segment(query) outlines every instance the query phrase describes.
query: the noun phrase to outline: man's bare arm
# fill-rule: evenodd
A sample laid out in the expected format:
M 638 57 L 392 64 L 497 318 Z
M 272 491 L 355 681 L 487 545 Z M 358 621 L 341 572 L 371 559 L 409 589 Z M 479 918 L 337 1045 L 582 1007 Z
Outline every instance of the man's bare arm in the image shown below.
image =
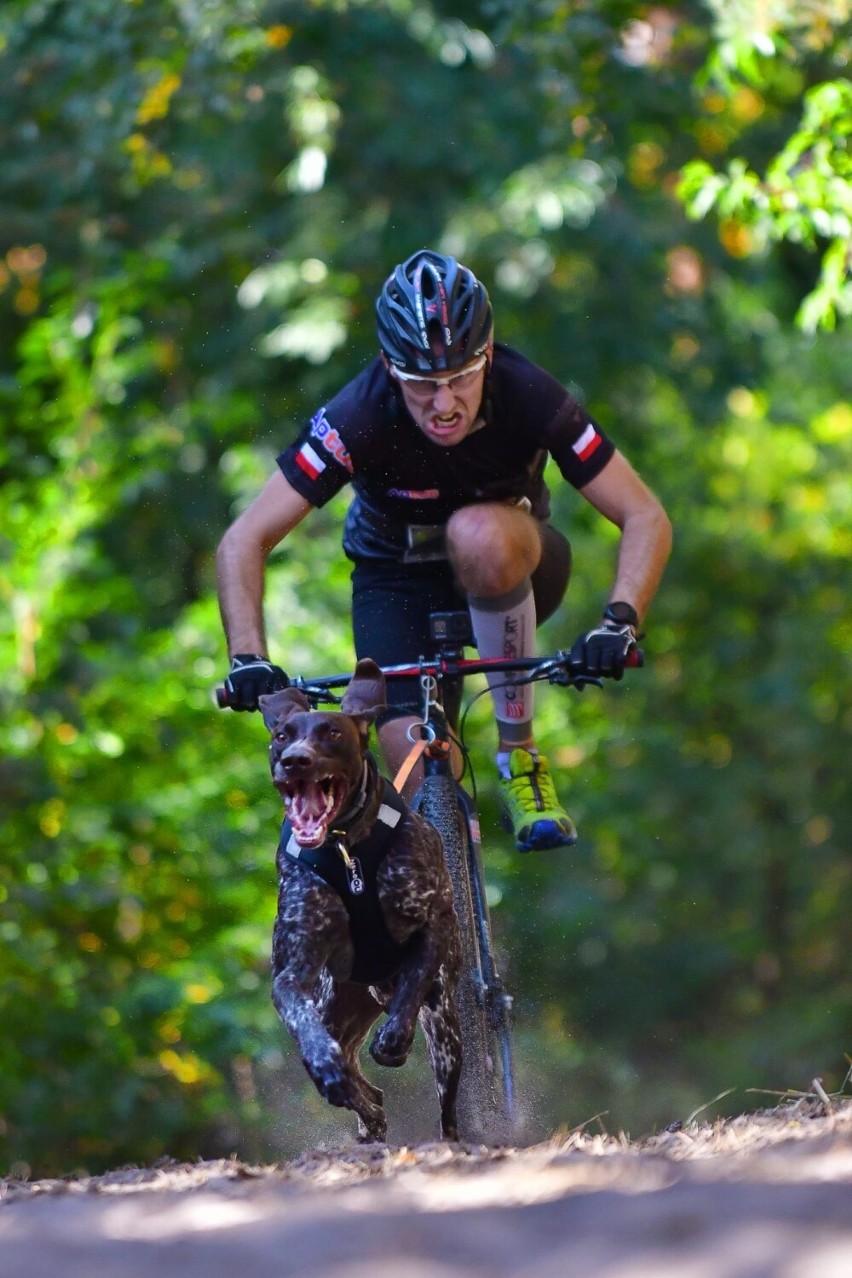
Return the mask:
M 671 549 L 672 531 L 670 522 L 660 502 L 622 455 L 617 451 L 602 472 L 580 490 L 584 498 L 622 531 L 616 575 L 609 599 L 631 603 L 642 620 L 657 590 Z
M 234 521 L 221 540 L 217 553 L 217 579 L 220 610 L 228 644 L 229 654 L 248 653 L 267 654 L 263 607 L 265 562 L 269 554 L 311 510 L 312 506 L 291 486 L 279 470 L 273 474 L 252 504 Z

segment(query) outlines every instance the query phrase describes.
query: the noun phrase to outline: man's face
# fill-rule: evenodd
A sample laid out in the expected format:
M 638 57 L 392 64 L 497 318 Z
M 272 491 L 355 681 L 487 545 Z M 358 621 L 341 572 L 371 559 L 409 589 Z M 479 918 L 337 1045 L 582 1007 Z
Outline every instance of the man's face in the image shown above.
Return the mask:
M 431 441 L 446 448 L 457 445 L 471 433 L 478 416 L 481 404 L 486 370 L 491 348 L 487 354 L 480 356 L 462 368 L 450 374 L 437 375 L 433 378 L 415 378 L 398 376 L 398 370 L 390 368 L 391 375 L 397 380 L 406 406 L 416 424 Z

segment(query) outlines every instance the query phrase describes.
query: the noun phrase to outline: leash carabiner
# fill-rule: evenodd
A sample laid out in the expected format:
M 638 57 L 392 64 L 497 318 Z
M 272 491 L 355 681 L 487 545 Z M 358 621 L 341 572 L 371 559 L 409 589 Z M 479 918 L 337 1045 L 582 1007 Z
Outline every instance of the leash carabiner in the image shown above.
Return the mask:
M 437 704 L 437 680 L 434 675 L 423 673 L 420 677 L 420 682 L 423 693 L 423 709 L 422 716 L 424 727 L 429 719 L 429 711 L 432 706 Z

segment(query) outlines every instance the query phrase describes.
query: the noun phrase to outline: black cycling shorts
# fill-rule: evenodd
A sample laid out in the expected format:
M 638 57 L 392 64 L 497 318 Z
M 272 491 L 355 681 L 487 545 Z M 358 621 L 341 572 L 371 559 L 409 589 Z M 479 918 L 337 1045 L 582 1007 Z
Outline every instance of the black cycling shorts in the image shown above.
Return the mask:
M 383 666 L 402 664 L 435 655 L 429 629 L 429 614 L 436 611 L 458 611 L 466 608 L 466 596 L 457 588 L 451 567 L 446 560 L 409 564 L 401 564 L 384 560 L 360 560 L 355 566 L 352 575 L 352 612 L 355 649 L 358 658 L 370 657 Z M 532 579 L 538 625 L 550 617 L 558 607 L 566 591 L 571 571 L 571 550 L 568 540 L 549 524 L 541 524 L 542 557 Z M 419 713 L 421 706 L 418 680 L 388 680 L 387 689 L 388 710 L 378 719 L 379 724 L 402 714 Z

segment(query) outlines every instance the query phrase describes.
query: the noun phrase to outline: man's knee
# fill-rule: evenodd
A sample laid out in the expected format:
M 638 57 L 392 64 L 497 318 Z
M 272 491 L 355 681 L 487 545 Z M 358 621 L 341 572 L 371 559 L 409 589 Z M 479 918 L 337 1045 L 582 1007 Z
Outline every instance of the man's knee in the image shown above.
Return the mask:
M 536 522 L 523 511 L 494 503 L 484 503 L 464 507 L 455 513 L 447 523 L 446 537 L 447 551 L 460 585 L 466 592 L 488 596 L 506 593 L 534 571 L 540 561 L 541 545 Z

